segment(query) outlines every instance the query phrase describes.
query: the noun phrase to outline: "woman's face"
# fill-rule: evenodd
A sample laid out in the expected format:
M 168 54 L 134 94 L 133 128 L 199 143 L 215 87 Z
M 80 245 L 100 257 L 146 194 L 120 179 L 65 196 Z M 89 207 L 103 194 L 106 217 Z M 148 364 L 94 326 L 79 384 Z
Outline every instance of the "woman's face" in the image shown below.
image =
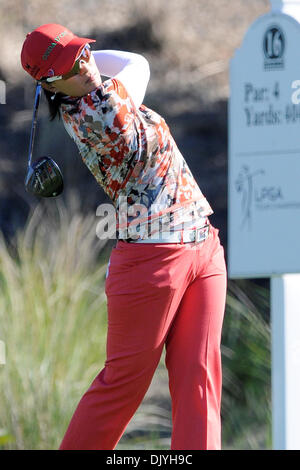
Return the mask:
M 102 82 L 101 78 L 100 73 L 96 65 L 95 60 L 91 52 L 88 59 L 80 60 L 80 66 L 79 73 L 67 79 L 62 79 L 56 80 L 50 83 L 46 82 L 42 82 L 42 87 L 52 92 L 57 92 L 74 97 L 78 97 L 85 96 L 99 86 Z

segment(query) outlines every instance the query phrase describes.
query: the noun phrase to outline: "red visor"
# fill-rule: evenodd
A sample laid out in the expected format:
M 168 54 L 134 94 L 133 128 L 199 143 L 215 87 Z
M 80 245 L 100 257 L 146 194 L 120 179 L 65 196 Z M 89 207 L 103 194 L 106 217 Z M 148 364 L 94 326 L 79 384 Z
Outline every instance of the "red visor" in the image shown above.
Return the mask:
M 43 77 L 61 75 L 65 74 L 70 71 L 74 64 L 81 47 L 87 43 L 97 42 L 94 39 L 84 38 L 76 36 L 68 29 L 61 25 L 52 23 L 41 26 L 30 33 L 28 33 L 22 47 L 21 58 L 22 66 L 26 72 L 30 74 L 34 79 L 38 80 Z

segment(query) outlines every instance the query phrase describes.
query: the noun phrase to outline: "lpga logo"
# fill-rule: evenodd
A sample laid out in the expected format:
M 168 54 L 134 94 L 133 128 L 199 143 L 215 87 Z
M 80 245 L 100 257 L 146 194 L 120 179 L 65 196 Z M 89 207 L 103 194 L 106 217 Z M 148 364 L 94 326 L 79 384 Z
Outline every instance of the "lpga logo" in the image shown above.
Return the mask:
M 255 189 L 254 186 L 254 178 L 260 175 L 264 175 L 264 170 L 260 169 L 256 171 L 251 172 L 249 167 L 245 164 L 241 169 L 235 182 L 235 188 L 237 192 L 241 194 L 241 204 L 242 218 L 241 229 L 246 225 L 248 229 L 251 228 L 251 223 L 253 206 Z
M 4 81 L 2 80 L 0 80 L 0 104 L 6 104 L 6 85 Z

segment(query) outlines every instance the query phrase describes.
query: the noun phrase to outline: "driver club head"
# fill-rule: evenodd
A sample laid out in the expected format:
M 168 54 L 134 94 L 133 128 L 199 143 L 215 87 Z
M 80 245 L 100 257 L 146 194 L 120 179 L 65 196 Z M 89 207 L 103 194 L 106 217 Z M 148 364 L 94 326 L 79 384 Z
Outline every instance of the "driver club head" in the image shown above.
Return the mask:
M 63 178 L 60 169 L 55 161 L 49 157 L 44 156 L 39 158 L 29 166 L 25 180 L 25 187 L 27 191 L 37 196 L 46 197 L 55 197 L 62 193 L 63 189 Z

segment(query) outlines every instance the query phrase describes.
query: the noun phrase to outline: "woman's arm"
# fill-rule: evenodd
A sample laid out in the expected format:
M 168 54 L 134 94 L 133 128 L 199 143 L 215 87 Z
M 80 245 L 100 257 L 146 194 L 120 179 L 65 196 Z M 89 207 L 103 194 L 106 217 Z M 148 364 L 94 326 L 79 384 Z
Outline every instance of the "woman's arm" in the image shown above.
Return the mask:
M 101 50 L 97 51 L 92 51 L 96 64 L 101 74 L 108 77 L 113 77 L 121 81 L 137 108 L 142 104 L 150 77 L 150 70 L 148 61 L 140 54 L 114 50 Z

